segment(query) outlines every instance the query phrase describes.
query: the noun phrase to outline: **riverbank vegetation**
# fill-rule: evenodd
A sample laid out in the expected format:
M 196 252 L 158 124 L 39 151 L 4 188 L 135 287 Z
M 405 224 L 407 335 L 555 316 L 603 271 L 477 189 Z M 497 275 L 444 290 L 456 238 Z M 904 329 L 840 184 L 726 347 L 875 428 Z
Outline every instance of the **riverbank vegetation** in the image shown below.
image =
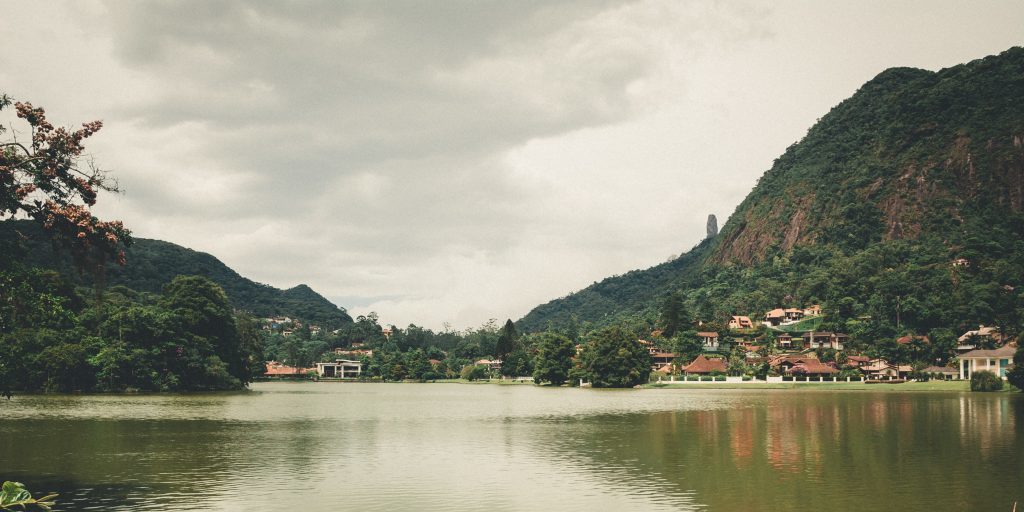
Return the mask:
M 126 265 L 124 249 L 132 244 L 131 232 L 118 221 L 102 221 L 90 213 L 100 191 L 116 192 L 116 184 L 90 162 L 83 163 L 84 141 L 103 127 L 97 120 L 72 130 L 51 125 L 43 109 L 0 95 L 0 111 L 13 106 L 30 137 L 21 141 L 13 135 L 0 143 L 0 219 L 7 223 L 29 218 L 44 229 L 55 250 L 70 255 L 77 272 L 91 274 L 96 285 L 89 290 L 74 286 L 64 275 L 24 263 L 25 240 L 17 230 L 6 230 L 0 241 L 0 390 L 9 396 L 10 390 L 33 391 L 212 390 L 241 388 L 263 369 L 258 338 L 252 322 L 233 311 L 223 290 L 206 278 L 178 276 L 164 286 L 161 294 L 143 293 L 117 286 L 105 291 L 101 285 L 108 262 Z

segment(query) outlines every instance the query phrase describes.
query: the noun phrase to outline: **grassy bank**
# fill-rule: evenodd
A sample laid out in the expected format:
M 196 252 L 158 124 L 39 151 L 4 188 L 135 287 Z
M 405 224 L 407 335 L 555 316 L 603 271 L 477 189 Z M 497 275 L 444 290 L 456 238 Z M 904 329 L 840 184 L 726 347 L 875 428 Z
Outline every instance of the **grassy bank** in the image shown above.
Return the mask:
M 790 389 L 813 390 L 844 391 L 864 390 L 892 392 L 945 391 L 965 392 L 970 391 L 970 381 L 929 381 L 927 382 L 910 382 L 899 384 L 867 384 L 862 382 L 808 383 L 787 382 L 777 383 L 682 383 L 663 384 L 653 383 L 646 386 L 653 388 L 682 389 L 747 389 L 751 390 L 768 389 Z

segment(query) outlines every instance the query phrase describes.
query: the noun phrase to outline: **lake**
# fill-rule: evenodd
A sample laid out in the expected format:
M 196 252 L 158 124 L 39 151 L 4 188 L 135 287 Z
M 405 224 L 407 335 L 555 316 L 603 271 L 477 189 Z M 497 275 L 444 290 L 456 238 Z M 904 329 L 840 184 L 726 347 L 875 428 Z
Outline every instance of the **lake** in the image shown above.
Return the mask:
M 678 389 L 608 390 L 543 388 L 523 385 L 306 383 L 256 383 L 248 393 L 164 395 L 17 396 L 0 404 L 0 477 L 23 481 L 35 493 L 59 491 L 58 510 L 496 510 L 689 510 L 738 511 L 887 510 L 908 511 L 982 510 L 1010 512 L 1015 499 L 1024 505 L 1024 395 L 1003 393 L 991 394 L 872 391 Z

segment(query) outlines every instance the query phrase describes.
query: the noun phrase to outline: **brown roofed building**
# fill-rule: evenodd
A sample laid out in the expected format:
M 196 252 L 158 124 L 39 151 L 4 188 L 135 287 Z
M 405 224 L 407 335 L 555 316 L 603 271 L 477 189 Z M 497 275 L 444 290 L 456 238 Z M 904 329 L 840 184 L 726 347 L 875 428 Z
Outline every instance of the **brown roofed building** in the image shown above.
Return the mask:
M 907 345 L 911 343 L 915 340 L 918 340 L 925 344 L 930 344 L 930 340 L 927 336 L 921 335 L 906 335 L 897 339 L 896 342 L 901 345 Z
M 716 332 L 698 332 L 697 335 L 702 341 L 705 350 L 712 351 L 717 351 L 719 346 L 719 334 Z
M 745 316 L 732 316 L 729 322 L 728 327 L 735 330 L 738 329 L 751 329 L 754 327 L 752 322 L 749 317 Z
M 699 355 L 690 364 L 683 368 L 684 373 L 688 375 L 705 375 L 713 373 L 711 372 L 725 373 L 727 369 L 726 362 L 720 358 L 707 359 L 704 355 Z

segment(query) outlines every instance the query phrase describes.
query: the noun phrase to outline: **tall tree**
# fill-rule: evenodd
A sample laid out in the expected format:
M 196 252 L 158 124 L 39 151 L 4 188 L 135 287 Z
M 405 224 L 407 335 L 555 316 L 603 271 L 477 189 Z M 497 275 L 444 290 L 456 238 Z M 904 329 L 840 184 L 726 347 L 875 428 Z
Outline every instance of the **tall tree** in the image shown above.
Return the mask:
M 535 358 L 533 375 L 535 383 L 541 384 L 549 381 L 552 385 L 559 386 L 567 382 L 572 364 L 572 358 L 575 354 L 575 348 L 571 340 L 567 337 L 556 333 L 547 332 L 541 334 L 537 346 L 537 354 Z
M 590 334 L 580 356 L 580 363 L 583 376 L 589 380 L 594 387 L 631 387 L 648 381 L 651 368 L 650 354 L 629 331 L 618 326 L 613 326 Z
M 663 332 L 664 337 L 669 338 L 689 324 L 690 320 L 681 296 L 678 292 L 674 292 L 667 295 L 663 301 L 658 322 Z
M 504 360 L 509 354 L 515 350 L 518 339 L 518 335 L 512 321 L 509 318 L 500 330 L 495 349 L 495 356 L 499 359 Z

